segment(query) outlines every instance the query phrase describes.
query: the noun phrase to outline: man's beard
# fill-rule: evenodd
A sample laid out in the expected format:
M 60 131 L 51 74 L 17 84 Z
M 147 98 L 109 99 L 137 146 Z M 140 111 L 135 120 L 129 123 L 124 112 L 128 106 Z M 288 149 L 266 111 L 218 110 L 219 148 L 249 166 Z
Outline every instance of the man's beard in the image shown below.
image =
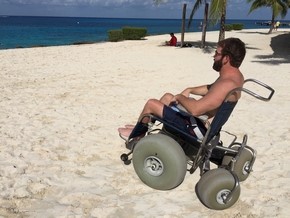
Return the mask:
M 215 61 L 213 64 L 213 69 L 218 72 L 220 72 L 221 69 L 223 64 L 222 63 L 222 59 L 218 61 Z

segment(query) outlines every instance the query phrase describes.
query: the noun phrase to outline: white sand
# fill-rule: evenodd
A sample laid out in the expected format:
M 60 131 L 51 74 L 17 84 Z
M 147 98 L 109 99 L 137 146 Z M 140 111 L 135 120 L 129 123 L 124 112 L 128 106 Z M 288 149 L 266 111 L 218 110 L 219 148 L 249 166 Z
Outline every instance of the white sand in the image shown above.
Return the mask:
M 290 213 L 290 138 L 289 125 L 290 37 L 289 33 L 281 29 L 270 35 L 265 34 L 269 30 L 246 30 L 234 32 L 226 32 L 226 37 L 232 36 L 241 38 L 247 44 L 247 55 L 241 69 L 246 78 L 258 79 L 272 86 L 276 92 L 271 102 L 263 102 L 244 95 L 224 129 L 237 134 L 240 142 L 243 134 L 248 133 L 249 137 L 248 144 L 257 150 L 258 155 L 253 172 L 247 180 L 241 184 L 241 196 L 237 203 L 229 209 L 222 211 L 209 210 L 201 204 L 195 194 L 194 188 L 199 178 L 199 173 L 187 174 L 183 183 L 172 191 L 159 191 L 151 189 L 141 182 L 134 171 L 132 164 L 128 166 L 123 165 L 119 157 L 126 149 L 116 130 L 121 125 L 135 122 L 147 98 L 158 98 L 165 92 L 180 93 L 185 87 L 209 83 L 216 79 L 217 73 L 212 70 L 213 56 L 219 32 L 207 32 L 207 41 L 210 46 L 203 50 L 199 48 L 176 48 L 158 46 L 164 41 L 168 39 L 168 35 L 147 37 L 147 40 L 97 44 L 40 48 L 5 50 L 0 51 L 0 100 L 0 215 L 6 217 L 169 217 L 288 217 Z M 197 43 L 202 38 L 200 33 L 186 34 L 185 39 Z M 270 46 L 271 40 L 274 47 Z

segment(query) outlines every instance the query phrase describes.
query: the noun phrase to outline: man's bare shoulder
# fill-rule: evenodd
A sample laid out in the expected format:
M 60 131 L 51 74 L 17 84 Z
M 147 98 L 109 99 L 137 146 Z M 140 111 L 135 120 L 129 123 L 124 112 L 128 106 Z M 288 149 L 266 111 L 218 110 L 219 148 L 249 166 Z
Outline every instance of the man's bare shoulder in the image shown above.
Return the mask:
M 239 84 L 234 80 L 230 78 L 220 78 L 213 84 L 213 88 L 216 89 L 216 88 L 221 89 L 227 90 L 239 87 L 241 85 Z
M 216 81 L 216 85 L 220 87 L 221 86 L 225 87 L 226 88 L 231 89 L 239 87 L 242 87 L 244 82 L 244 78 L 242 74 L 239 72 L 236 73 L 231 75 L 223 76 L 222 76 Z

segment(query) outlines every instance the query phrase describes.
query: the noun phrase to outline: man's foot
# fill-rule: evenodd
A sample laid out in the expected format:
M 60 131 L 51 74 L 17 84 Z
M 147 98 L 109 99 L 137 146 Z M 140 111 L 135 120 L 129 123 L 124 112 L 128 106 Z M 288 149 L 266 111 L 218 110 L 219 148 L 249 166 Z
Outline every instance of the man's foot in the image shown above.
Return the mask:
M 135 125 L 127 124 L 126 123 L 125 128 L 131 129 L 134 129 Z
M 121 136 L 125 137 L 129 137 L 132 132 L 133 128 L 118 128 L 118 131 Z

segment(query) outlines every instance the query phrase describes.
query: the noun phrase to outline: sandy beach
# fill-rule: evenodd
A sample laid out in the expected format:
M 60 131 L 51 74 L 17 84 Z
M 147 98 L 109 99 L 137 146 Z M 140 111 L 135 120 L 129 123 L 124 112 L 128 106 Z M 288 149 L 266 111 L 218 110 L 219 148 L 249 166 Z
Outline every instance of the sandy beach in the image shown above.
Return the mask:
M 155 217 L 185 218 L 218 217 L 222 218 L 259 217 L 289 217 L 290 211 L 290 133 L 289 122 L 290 101 L 289 92 L 290 70 L 290 32 L 282 29 L 267 35 L 268 29 L 249 30 L 226 32 L 226 37 L 238 37 L 246 43 L 247 55 L 240 69 L 246 78 L 255 78 L 273 87 L 276 92 L 271 102 L 259 101 L 249 96 L 244 95 L 224 128 L 238 135 L 241 142 L 243 134 L 248 134 L 248 144 L 257 150 L 258 155 L 252 173 L 246 181 L 241 184 L 241 195 L 237 203 L 231 208 L 221 211 L 210 210 L 201 204 L 195 193 L 195 186 L 200 177 L 198 172 L 186 175 L 184 182 L 175 189 L 168 191 L 157 191 L 143 184 L 136 174 L 132 164 L 127 166 L 122 163 L 120 156 L 123 152 L 127 152 L 122 139 L 118 135 L 117 128 L 128 123 L 135 123 L 142 108 L 147 99 L 161 97 L 165 92 L 180 93 L 185 87 L 211 83 L 218 77 L 217 73 L 212 70 L 213 56 L 219 32 L 207 32 L 207 45 L 205 49 L 199 48 L 201 33 L 187 33 L 184 40 L 193 42 L 194 46 L 190 48 L 166 47 L 161 45 L 170 35 L 149 36 L 146 40 L 96 44 L 0 50 L 0 97 L 0 217 L 125 217 Z M 175 34 L 179 40 L 181 34 Z

